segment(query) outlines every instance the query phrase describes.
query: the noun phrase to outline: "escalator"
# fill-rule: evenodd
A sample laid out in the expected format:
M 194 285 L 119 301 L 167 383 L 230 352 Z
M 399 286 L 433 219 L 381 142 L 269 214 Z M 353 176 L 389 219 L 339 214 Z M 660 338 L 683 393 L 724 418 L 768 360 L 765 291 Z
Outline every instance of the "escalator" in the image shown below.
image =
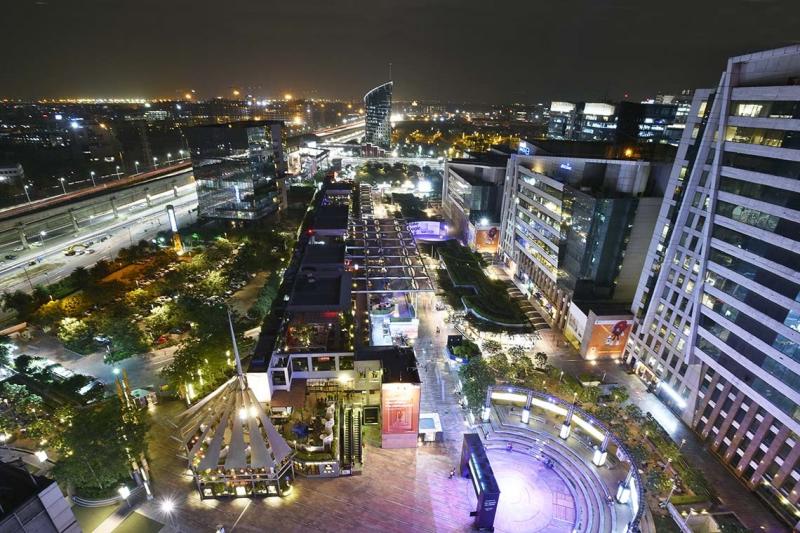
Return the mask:
M 363 463 L 362 450 L 363 450 L 362 441 L 362 433 L 361 429 L 362 421 L 362 410 L 359 406 L 353 409 L 352 423 L 353 425 L 352 431 L 353 441 L 353 450 L 354 454 L 353 459 L 353 468 L 360 468 Z
M 340 457 L 341 473 L 344 475 L 350 475 L 355 470 L 360 470 L 363 461 L 362 452 L 362 407 L 346 407 L 342 409 L 340 440 Z

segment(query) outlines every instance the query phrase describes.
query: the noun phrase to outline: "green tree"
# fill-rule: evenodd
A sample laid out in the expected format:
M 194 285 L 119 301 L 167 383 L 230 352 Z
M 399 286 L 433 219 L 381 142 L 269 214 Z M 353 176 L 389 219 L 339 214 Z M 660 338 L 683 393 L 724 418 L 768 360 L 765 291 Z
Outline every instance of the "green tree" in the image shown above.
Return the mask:
M 43 401 L 41 397 L 32 393 L 26 386 L 5 382 L 0 384 L 0 433 L 13 433 L 17 431 L 27 431 L 32 424 L 40 417 L 45 416 L 43 408 Z
M 73 484 L 82 495 L 95 496 L 111 492 L 122 482 L 128 478 L 131 467 L 131 458 L 137 458 L 146 451 L 146 438 L 147 425 L 142 414 L 123 407 L 118 398 L 113 397 L 108 400 L 87 408 L 77 410 L 69 420 L 65 420 L 66 427 L 56 444 L 61 456 L 54 469 L 56 480 Z
M 478 357 L 474 357 L 467 360 L 459 369 L 459 374 L 463 387 L 463 393 L 469 407 L 473 414 L 478 415 L 485 401 L 488 387 L 496 383 L 493 373 L 486 360 Z
M 0 366 L 5 366 L 10 367 L 12 363 L 12 359 L 11 355 L 12 351 L 12 347 L 11 342 L 9 337 L 5 335 L 0 335 Z
M 512 362 L 513 361 L 525 356 L 525 350 L 522 346 L 518 345 L 512 345 L 508 350 L 508 356 Z
M 487 340 L 482 343 L 481 347 L 484 352 L 488 354 L 492 355 L 496 354 L 502 350 L 502 346 L 499 342 L 492 340 Z
M 647 473 L 646 482 L 648 488 L 657 494 L 661 495 L 666 493 L 671 489 L 673 482 L 672 478 L 665 473 L 661 468 L 653 468 Z
M 2 296 L 2 305 L 4 310 L 9 311 L 14 311 L 17 315 L 18 319 L 23 321 L 28 320 L 38 307 L 38 303 L 33 296 L 21 290 L 18 290 L 12 293 L 4 292 Z
M 84 320 L 68 317 L 61 320 L 59 326 L 57 335 L 60 341 L 69 349 L 79 353 L 89 353 L 94 346 L 92 336 L 92 332 L 88 324 Z
M 534 366 L 538 369 L 544 369 L 547 363 L 548 358 L 546 352 L 539 351 L 534 354 L 533 359 Z
M 488 365 L 497 381 L 501 382 L 505 382 L 509 380 L 511 376 L 511 365 L 506 355 L 501 352 L 494 355 L 486 359 Z
M 621 404 L 629 399 L 629 392 L 627 388 L 622 386 L 617 386 L 612 389 L 612 393 L 611 395 L 614 401 Z

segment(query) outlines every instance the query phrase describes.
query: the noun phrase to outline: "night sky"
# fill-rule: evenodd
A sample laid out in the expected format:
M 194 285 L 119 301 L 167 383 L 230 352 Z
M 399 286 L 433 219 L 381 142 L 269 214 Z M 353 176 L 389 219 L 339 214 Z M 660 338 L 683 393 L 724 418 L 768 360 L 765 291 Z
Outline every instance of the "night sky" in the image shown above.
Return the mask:
M 688 88 L 715 86 L 728 56 L 800 42 L 800 0 L 291 0 L 0 0 L 0 80 L 0 97 L 176 97 L 193 87 L 201 98 L 231 93 L 233 87 L 261 96 L 278 96 L 285 92 L 312 97 L 358 98 L 388 76 L 388 62 L 393 63 L 396 99 L 486 102 L 533 102 L 555 99 L 620 99 L 628 92 L 633 99 Z

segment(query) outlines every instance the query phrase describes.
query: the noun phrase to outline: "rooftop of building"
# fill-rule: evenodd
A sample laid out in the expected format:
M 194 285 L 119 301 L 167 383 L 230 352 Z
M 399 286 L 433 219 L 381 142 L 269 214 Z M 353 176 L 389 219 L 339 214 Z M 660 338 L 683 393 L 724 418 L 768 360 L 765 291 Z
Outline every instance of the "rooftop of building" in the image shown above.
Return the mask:
M 25 503 L 51 485 L 55 481 L 40 476 L 36 476 L 27 471 L 22 461 L 6 462 L 0 461 L 0 520 L 12 514 Z
M 342 310 L 350 307 L 350 295 L 351 275 L 346 272 L 303 272 L 298 275 L 292 290 L 287 308 L 289 312 L 308 311 Z
M 677 148 L 669 144 L 655 143 L 636 144 L 632 143 L 626 144 L 598 141 L 578 141 L 545 139 L 527 143 L 532 147 L 531 156 L 549 156 L 568 157 L 584 159 L 604 159 L 608 160 L 662 162 L 671 164 L 674 160 Z
M 349 209 L 348 205 L 322 205 L 317 208 L 314 214 L 313 220 L 310 225 L 310 230 L 346 230 L 348 221 Z
M 301 263 L 301 270 L 310 267 L 337 266 L 343 266 L 345 257 L 345 245 L 341 242 L 335 242 L 325 241 L 321 243 L 310 243 L 306 246 Z
M 408 383 L 417 384 L 421 383 L 418 370 L 416 357 L 412 348 L 396 346 L 382 346 L 378 347 L 358 347 L 354 354 L 355 361 L 372 361 L 376 360 L 380 361 L 383 372 L 382 383 Z
M 580 301 L 573 301 L 573 304 L 581 310 L 584 314 L 588 315 L 590 311 L 599 317 L 606 316 L 616 316 L 631 315 L 632 313 L 629 304 L 618 302 L 602 301 L 582 300 Z

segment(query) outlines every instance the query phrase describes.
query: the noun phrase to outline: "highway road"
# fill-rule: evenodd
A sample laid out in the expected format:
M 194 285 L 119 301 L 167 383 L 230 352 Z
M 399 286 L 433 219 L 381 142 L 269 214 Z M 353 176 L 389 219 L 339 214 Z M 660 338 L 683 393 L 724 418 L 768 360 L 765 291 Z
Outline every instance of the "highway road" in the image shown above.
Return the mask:
M 0 257 L 0 291 L 22 290 L 29 292 L 34 286 L 53 283 L 66 276 L 78 267 L 92 267 L 99 259 L 112 259 L 120 249 L 144 239 L 153 239 L 159 231 L 169 230 L 169 223 L 165 207 L 170 204 L 175 207 L 179 228 L 188 225 L 196 219 L 197 196 L 194 183 L 179 189 L 177 198 L 170 192 L 151 197 L 151 207 L 143 200 L 118 207 L 119 217 L 114 219 L 112 212 L 96 215 L 88 226 L 82 227 L 76 236 L 71 225 L 42 236 L 37 236 L 29 241 L 32 247 L 26 250 L 4 248 Z M 94 242 L 90 248 L 74 247 L 86 250 L 83 254 L 68 256 L 64 253 L 68 247 L 87 243 Z M 4 257 L 16 256 L 12 261 Z

